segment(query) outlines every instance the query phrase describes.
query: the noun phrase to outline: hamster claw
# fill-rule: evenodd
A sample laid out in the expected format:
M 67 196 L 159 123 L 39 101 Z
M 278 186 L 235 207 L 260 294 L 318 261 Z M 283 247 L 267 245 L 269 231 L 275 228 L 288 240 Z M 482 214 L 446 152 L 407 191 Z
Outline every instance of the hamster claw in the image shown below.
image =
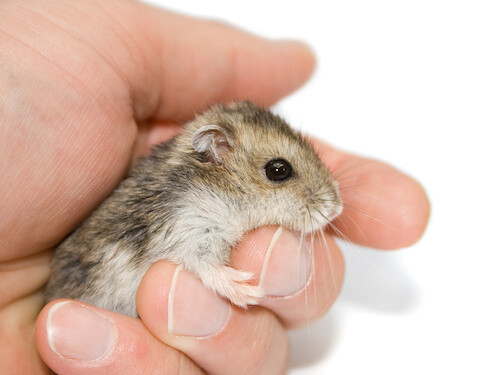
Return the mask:
M 210 272 L 208 276 L 202 278 L 203 283 L 208 287 L 220 295 L 230 300 L 233 304 L 246 309 L 248 306 L 257 304 L 263 296 L 263 290 L 258 286 L 252 285 L 248 283 L 253 277 L 253 273 L 242 271 L 226 266 L 222 266 L 220 267 L 214 267 Z

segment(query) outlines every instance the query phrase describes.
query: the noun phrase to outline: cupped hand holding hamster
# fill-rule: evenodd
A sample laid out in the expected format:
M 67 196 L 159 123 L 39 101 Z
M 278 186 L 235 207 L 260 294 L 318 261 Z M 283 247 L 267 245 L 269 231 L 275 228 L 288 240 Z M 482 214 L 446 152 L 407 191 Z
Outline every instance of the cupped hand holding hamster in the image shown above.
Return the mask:
M 342 258 L 331 235 L 316 243 L 314 267 L 304 279 L 279 267 L 294 256 L 292 233 L 272 225 L 247 233 L 231 255 L 234 269 L 250 272 L 258 278 L 264 295 L 258 307 L 245 311 L 210 292 L 198 279 L 167 261 L 156 262 L 144 276 L 135 299 L 141 320 L 70 300 L 50 302 L 41 312 L 33 335 L 33 326 L 41 306 L 40 289 L 48 279 L 51 250 L 110 194 L 127 172 L 132 157 L 145 151 L 147 144 L 165 140 L 175 127 L 161 124 L 184 121 L 214 103 L 247 98 L 268 106 L 303 83 L 312 71 L 313 59 L 305 47 L 291 43 L 272 43 L 211 22 L 190 19 L 133 2 L 117 1 L 74 1 L 70 3 L 56 0 L 49 2 L 0 3 L 0 96 L 2 100 L 0 136 L 0 169 L 4 183 L 0 185 L 0 263 L 0 340 L 2 371 L 9 373 L 49 373 L 46 364 L 58 373 L 85 374 L 177 371 L 196 373 L 280 373 L 285 369 L 288 351 L 285 329 L 303 325 L 322 316 L 333 302 L 343 274 Z M 356 211 L 348 212 L 356 225 L 347 220 L 341 230 L 353 241 L 374 247 L 393 248 L 409 245 L 421 235 L 428 215 L 428 202 L 419 184 L 388 166 L 374 161 L 356 168 L 356 181 L 373 193 L 362 201 L 363 209 L 398 231 L 394 231 Z M 359 159 L 313 141 L 328 169 L 338 171 L 358 163 Z M 389 182 L 394 190 L 377 191 L 376 186 Z M 350 203 L 356 199 L 347 189 L 341 198 Z M 315 295 L 319 304 L 306 303 L 305 297 Z M 250 353 L 246 347 L 250 341 L 256 345 Z M 330 270 L 331 259 L 336 267 Z

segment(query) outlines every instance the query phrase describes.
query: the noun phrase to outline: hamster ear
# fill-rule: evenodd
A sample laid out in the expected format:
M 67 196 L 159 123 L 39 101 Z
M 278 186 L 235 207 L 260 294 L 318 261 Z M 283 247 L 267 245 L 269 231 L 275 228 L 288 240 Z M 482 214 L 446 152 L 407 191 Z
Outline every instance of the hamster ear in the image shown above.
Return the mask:
M 217 165 L 221 165 L 227 153 L 232 150 L 232 142 L 225 131 L 219 125 L 204 125 L 195 132 L 192 139 L 193 148 L 198 152 L 206 155 L 207 161 Z

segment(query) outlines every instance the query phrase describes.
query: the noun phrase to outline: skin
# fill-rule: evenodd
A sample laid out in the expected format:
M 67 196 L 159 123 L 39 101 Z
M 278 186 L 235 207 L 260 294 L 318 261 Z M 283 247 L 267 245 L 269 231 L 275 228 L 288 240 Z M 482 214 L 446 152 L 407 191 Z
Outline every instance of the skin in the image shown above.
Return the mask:
M 285 372 L 288 355 L 286 329 L 302 326 L 322 316 L 335 300 L 342 281 L 344 269 L 343 259 L 331 233 L 326 236 L 326 243 L 316 242 L 317 261 L 310 281 L 302 291 L 287 298 L 268 297 L 257 307 L 247 311 L 232 307 L 226 326 L 217 334 L 201 341 L 169 335 L 164 311 L 168 309 L 164 291 L 169 289 L 175 266 L 167 262 L 158 262 L 146 273 L 137 296 L 137 307 L 142 319 L 136 319 L 93 308 L 114 322 L 119 340 L 105 360 L 88 363 L 60 357 L 51 350 L 47 341 L 47 317 L 53 301 L 37 316 L 42 306 L 39 290 L 47 280 L 51 249 L 108 195 L 124 176 L 134 159 L 147 152 L 149 147 L 179 131 L 178 125 L 214 102 L 248 99 L 262 105 L 272 104 L 304 83 L 314 69 L 314 58 L 305 46 L 291 42 L 271 42 L 214 22 L 188 18 L 130 1 L 0 1 L 0 154 L 0 213 L 0 348 L 2 368 L 8 373 L 34 374 L 54 372 L 68 374 L 114 374 L 135 372 L 176 374 L 233 373 L 271 374 Z M 371 215 L 348 209 L 335 223 L 351 241 L 372 247 L 393 249 L 411 245 L 422 235 L 429 215 L 429 203 L 424 191 L 417 182 L 383 163 L 366 160 L 337 150 L 319 141 L 313 141 L 324 162 L 334 172 L 348 170 L 340 178 L 343 201 Z M 275 228 L 262 228 L 247 235 L 233 255 L 232 266 L 259 274 Z M 242 337 L 253 342 L 253 351 L 246 350 Z M 306 296 L 316 295 L 316 303 L 306 303 Z M 230 360 L 217 360 L 221 352 Z

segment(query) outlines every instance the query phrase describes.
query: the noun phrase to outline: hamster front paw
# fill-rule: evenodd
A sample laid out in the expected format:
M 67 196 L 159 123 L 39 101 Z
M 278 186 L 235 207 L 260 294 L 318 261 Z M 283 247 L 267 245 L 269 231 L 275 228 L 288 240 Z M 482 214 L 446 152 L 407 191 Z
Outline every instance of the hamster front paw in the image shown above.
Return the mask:
M 249 272 L 240 271 L 228 266 L 221 266 L 217 267 L 212 267 L 209 272 L 199 276 L 203 283 L 209 288 L 218 294 L 230 300 L 233 304 L 246 309 L 248 306 L 257 304 L 263 296 L 262 289 L 258 286 L 252 285 L 248 283 L 253 277 L 253 274 Z

